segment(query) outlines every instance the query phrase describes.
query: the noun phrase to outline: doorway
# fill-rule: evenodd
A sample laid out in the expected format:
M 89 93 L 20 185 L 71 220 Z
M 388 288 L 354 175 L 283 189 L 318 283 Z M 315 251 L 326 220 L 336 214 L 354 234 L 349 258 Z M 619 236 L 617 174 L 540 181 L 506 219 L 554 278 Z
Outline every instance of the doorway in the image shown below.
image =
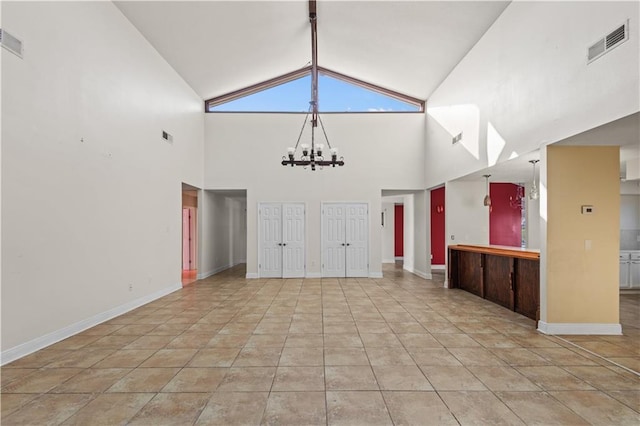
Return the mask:
M 364 203 L 322 203 L 322 277 L 368 277 L 369 273 L 368 251 L 369 247 L 369 240 L 368 205 Z
M 260 203 L 259 208 L 259 267 L 260 277 L 272 277 L 285 278 L 304 277 L 306 269 L 305 260 L 305 207 L 303 203 Z
M 197 262 L 198 253 L 197 252 L 197 220 L 198 198 L 198 191 L 183 183 L 182 194 L 182 238 L 181 247 L 182 253 L 181 270 L 182 282 L 183 286 L 187 285 L 197 280 L 198 267 Z

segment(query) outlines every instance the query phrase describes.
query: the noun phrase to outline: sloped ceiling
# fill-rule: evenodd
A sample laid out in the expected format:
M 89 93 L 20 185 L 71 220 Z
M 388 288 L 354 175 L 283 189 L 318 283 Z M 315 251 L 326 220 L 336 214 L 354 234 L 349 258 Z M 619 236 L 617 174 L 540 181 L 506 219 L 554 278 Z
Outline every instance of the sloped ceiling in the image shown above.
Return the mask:
M 214 97 L 299 69 L 311 62 L 310 27 L 308 20 L 308 0 L 290 1 L 122 1 L 114 3 L 168 62 L 203 99 Z M 318 1 L 318 65 L 419 99 L 426 99 L 500 15 L 510 2 L 486 1 L 327 1 Z

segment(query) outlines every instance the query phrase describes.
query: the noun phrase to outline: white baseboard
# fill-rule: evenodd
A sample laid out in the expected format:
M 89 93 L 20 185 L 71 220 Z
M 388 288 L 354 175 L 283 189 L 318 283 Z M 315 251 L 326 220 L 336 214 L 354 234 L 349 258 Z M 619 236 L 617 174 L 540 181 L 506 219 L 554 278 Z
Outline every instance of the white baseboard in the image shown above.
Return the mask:
M 370 272 L 369 274 L 369 278 L 383 278 L 383 273 L 381 272 Z
M 445 265 L 431 265 L 431 269 L 434 270 L 445 270 Z
M 136 308 L 158 299 L 182 288 L 182 284 L 179 283 L 123 304 L 111 309 L 52 332 L 19 345 L 1 352 L 0 355 L 0 365 L 4 365 L 51 345 L 81 332 L 113 318 L 128 312 Z
M 395 260 L 402 260 L 404 259 L 403 256 L 397 256 L 396 255 Z
M 257 273 L 253 273 L 247 272 L 246 275 L 246 279 L 257 279 L 259 278 L 259 274 Z
M 318 278 L 322 278 L 322 274 L 319 272 L 306 272 L 305 277 L 306 278 L 314 279 Z
M 620 324 L 608 323 L 547 323 L 543 321 L 538 321 L 538 331 L 551 335 L 622 335 L 622 329 Z
M 424 279 L 430 280 L 431 278 L 432 280 L 432 275 L 431 273 L 427 273 L 423 271 L 415 270 L 414 270 L 410 272 Z
M 394 259 L 383 259 L 382 263 L 394 263 L 397 261 Z

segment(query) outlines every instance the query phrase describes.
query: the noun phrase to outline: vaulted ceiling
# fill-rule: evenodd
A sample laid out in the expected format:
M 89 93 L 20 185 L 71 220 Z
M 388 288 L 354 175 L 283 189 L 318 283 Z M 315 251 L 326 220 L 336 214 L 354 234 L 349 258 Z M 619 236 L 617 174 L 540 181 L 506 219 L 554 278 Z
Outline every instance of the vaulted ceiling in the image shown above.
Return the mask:
M 308 0 L 287 1 L 120 1 L 115 4 L 167 61 L 203 99 L 215 97 L 301 68 L 309 64 L 311 59 L 310 25 L 308 19 Z M 510 2 L 502 1 L 321 1 L 317 3 L 318 25 L 318 65 L 416 98 L 426 99 L 489 28 Z

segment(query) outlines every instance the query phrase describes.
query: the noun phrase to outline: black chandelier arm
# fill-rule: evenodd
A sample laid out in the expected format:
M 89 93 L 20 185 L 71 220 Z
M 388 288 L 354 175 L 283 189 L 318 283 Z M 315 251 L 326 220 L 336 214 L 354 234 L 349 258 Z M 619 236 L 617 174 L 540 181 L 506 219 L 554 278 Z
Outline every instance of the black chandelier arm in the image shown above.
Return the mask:
M 305 119 L 304 121 L 294 148 L 294 152 L 296 152 L 298 147 L 307 122 L 311 111 L 311 105 L 305 117 Z
M 320 115 L 318 115 L 318 119 L 320 123 L 320 126 L 324 135 L 329 150 L 331 150 L 331 146 L 328 138 Z

